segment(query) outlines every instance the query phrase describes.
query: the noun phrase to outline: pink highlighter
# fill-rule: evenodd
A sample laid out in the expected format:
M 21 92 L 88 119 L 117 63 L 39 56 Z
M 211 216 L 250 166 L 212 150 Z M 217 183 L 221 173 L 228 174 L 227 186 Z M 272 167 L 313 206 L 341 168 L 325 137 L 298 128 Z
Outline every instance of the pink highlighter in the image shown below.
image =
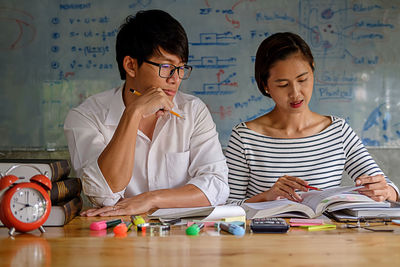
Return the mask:
M 117 225 L 121 223 L 122 223 L 122 219 L 115 219 L 117 220 L 104 221 L 100 221 L 91 223 L 90 228 L 92 230 L 97 231 L 109 228 Z

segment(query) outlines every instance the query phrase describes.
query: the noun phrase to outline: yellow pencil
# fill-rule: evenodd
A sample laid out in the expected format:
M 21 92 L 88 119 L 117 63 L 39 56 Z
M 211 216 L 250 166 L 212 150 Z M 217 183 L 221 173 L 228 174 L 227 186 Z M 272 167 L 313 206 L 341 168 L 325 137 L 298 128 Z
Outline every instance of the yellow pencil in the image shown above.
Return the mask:
M 138 96 L 139 96 L 143 95 L 139 92 L 131 88 L 130 91 L 134 94 Z M 180 118 L 184 119 L 184 117 L 177 113 L 171 110 L 169 112 L 174 115 Z

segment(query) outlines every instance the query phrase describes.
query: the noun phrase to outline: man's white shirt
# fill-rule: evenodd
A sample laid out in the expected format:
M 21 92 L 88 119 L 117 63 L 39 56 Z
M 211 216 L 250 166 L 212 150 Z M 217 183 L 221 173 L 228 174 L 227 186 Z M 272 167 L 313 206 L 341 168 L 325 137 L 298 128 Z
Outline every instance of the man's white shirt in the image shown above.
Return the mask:
M 68 143 L 72 164 L 77 174 L 82 180 L 84 192 L 95 205 L 102 206 L 112 206 L 121 198 L 128 198 L 149 191 L 160 189 L 176 188 L 188 184 L 192 184 L 199 188 L 206 196 L 212 205 L 224 204 L 229 194 L 229 188 L 227 179 L 228 170 L 218 137 L 215 124 L 205 104 L 199 98 L 179 92 L 174 97 L 174 111 L 184 116 L 185 120 L 169 113 L 159 118 L 156 124 L 152 140 L 139 130 L 137 134 L 134 167 L 131 179 L 126 188 L 119 192 L 113 193 L 103 175 L 97 163 L 98 158 L 113 136 L 125 108 L 122 97 L 122 86 L 114 89 L 100 93 L 90 97 L 79 106 L 70 110 L 64 124 L 64 130 Z

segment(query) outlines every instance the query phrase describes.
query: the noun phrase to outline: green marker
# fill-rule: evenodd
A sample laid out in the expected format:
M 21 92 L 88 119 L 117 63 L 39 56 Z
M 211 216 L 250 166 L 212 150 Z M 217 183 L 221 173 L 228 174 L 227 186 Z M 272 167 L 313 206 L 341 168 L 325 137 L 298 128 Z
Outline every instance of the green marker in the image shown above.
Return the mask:
M 189 235 L 193 236 L 198 235 L 200 231 L 204 226 L 204 224 L 203 223 L 199 224 L 195 224 L 197 223 L 193 224 L 186 229 L 186 234 Z

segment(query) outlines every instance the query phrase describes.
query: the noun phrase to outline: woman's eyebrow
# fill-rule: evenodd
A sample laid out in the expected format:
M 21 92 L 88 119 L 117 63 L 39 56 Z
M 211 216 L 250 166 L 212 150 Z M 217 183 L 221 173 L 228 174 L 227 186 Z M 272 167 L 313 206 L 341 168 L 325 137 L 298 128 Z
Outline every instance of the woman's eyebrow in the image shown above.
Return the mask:
M 309 73 L 307 72 L 305 72 L 301 74 L 296 77 L 297 78 L 298 78 L 307 74 Z
M 273 82 L 279 82 L 288 81 L 288 79 L 277 79 Z M 307 74 L 308 74 L 308 72 L 304 72 L 304 73 L 299 74 L 301 75 L 296 76 L 296 79 L 301 77 Z

